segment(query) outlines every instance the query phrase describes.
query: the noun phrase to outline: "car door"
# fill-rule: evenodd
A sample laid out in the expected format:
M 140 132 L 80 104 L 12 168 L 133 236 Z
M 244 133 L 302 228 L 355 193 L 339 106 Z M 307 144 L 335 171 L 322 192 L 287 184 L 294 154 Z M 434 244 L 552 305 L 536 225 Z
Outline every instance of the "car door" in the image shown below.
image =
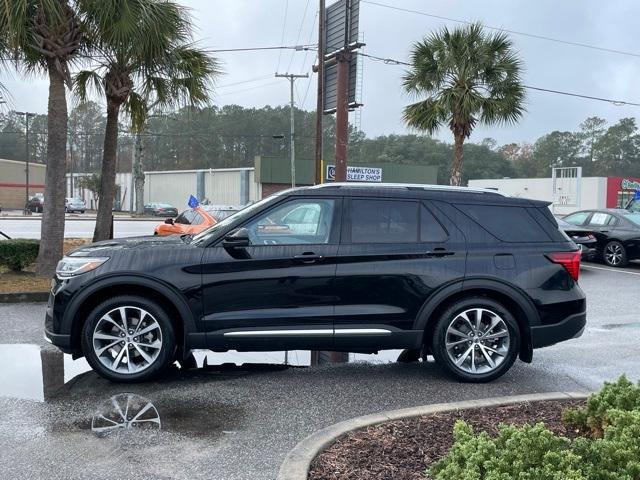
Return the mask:
M 238 251 L 226 249 L 220 244 L 206 248 L 202 265 L 203 325 L 210 348 L 217 349 L 275 350 L 299 348 L 330 348 L 333 344 L 333 325 L 332 320 L 335 300 L 334 283 L 341 215 L 341 199 L 337 197 L 288 197 L 239 226 L 247 229 L 251 245 Z
M 338 253 L 336 276 L 336 289 L 338 296 L 335 311 L 335 344 L 341 349 L 354 351 L 372 349 L 408 347 L 414 343 L 416 335 L 412 328 L 422 306 L 434 289 L 455 279 L 462 279 L 465 273 L 466 245 L 461 232 L 449 221 L 427 203 L 417 199 L 400 199 L 353 198 L 347 201 L 341 244 Z

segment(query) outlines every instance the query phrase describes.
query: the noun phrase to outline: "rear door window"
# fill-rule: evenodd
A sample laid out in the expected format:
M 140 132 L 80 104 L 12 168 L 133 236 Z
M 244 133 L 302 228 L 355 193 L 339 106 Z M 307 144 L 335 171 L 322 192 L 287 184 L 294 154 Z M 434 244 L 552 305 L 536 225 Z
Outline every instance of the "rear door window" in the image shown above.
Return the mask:
M 505 242 L 516 242 L 520 243 L 531 242 L 547 242 L 552 240 L 540 224 L 529 213 L 527 208 L 518 206 L 485 205 L 467 204 L 459 204 L 455 206 L 473 220 L 498 239 Z
M 420 222 L 420 241 L 432 243 L 435 242 L 443 242 L 448 238 L 448 234 L 440 223 L 426 206 L 421 205 Z
M 563 218 L 564 221 L 573 225 L 579 226 L 583 225 L 585 221 L 586 221 L 590 214 L 590 212 L 577 212 L 573 214 L 571 214 Z
M 350 215 L 351 225 L 351 243 L 417 243 L 419 238 L 419 203 L 414 201 L 359 199 L 353 199 L 351 203 Z

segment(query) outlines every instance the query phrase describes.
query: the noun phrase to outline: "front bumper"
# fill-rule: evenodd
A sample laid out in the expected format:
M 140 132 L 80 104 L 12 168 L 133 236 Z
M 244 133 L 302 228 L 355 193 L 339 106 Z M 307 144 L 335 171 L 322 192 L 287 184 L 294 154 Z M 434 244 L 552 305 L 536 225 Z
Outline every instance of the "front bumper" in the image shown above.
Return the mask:
M 567 340 L 580 337 L 584 331 L 586 324 L 586 312 L 581 312 L 569 316 L 560 322 L 554 324 L 531 327 L 531 336 L 533 348 L 540 348 L 548 346 Z
M 55 333 L 54 330 L 56 322 L 54 322 L 54 310 L 53 305 L 54 299 L 54 295 L 51 293 L 45 314 L 45 323 L 44 334 L 45 340 L 64 351 L 66 353 L 70 353 L 71 349 L 71 335 L 69 334 Z

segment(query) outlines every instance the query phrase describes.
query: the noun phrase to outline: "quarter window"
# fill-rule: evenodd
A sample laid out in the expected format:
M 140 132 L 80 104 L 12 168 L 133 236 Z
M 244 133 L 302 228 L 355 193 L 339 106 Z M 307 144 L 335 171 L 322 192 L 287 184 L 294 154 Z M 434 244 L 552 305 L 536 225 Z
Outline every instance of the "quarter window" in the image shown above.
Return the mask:
M 250 222 L 246 227 L 249 233 L 251 243 L 255 245 L 319 244 L 328 243 L 334 211 L 334 199 L 329 199 L 298 200 L 290 201 L 273 209 Z
M 409 201 L 358 200 L 351 200 L 351 243 L 412 243 L 418 241 L 418 203 Z
M 610 225 L 615 223 L 615 219 L 612 215 L 599 212 L 595 212 L 590 220 L 589 225 L 594 226 L 601 226 Z
M 484 205 L 467 204 L 455 206 L 475 221 L 494 236 L 500 240 L 507 242 L 537 242 L 552 241 L 541 226 L 529 213 L 526 208 L 514 206 Z

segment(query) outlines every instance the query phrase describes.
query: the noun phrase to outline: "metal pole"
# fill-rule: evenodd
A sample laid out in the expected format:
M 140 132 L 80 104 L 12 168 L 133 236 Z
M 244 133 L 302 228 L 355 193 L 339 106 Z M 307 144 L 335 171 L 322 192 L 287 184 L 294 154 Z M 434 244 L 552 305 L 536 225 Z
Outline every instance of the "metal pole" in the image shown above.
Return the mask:
M 324 42 L 325 20 L 325 0 L 319 0 L 318 55 L 318 68 L 317 72 L 318 76 L 317 95 L 316 127 L 315 156 L 315 183 L 318 184 L 322 183 L 324 174 L 322 166 L 323 146 L 323 125 L 324 103 Z
M 25 177 L 26 181 L 25 190 L 26 199 L 25 200 L 25 206 L 29 201 L 29 180 L 30 182 L 29 173 L 29 113 L 25 113 L 26 130 L 25 141 L 25 148 L 26 162 Z
M 294 109 L 294 83 L 297 78 L 308 78 L 308 74 L 301 75 L 287 74 L 280 74 L 276 73 L 275 76 L 281 78 L 287 78 L 290 82 L 290 137 L 291 171 L 291 184 L 294 188 L 296 184 L 295 177 L 295 132 Z
M 295 142 L 294 138 L 295 132 L 294 109 L 294 78 L 290 76 L 290 135 L 291 175 L 291 184 L 292 188 L 296 186 L 295 175 Z
M 71 198 L 75 198 L 74 191 L 74 167 L 73 146 L 73 138 L 71 138 L 70 140 L 69 138 L 70 160 L 70 191 L 69 195 Z
M 347 155 L 348 133 L 348 101 L 349 63 L 350 53 L 346 49 L 337 55 L 336 119 L 335 168 L 335 182 L 345 182 L 347 174 Z

